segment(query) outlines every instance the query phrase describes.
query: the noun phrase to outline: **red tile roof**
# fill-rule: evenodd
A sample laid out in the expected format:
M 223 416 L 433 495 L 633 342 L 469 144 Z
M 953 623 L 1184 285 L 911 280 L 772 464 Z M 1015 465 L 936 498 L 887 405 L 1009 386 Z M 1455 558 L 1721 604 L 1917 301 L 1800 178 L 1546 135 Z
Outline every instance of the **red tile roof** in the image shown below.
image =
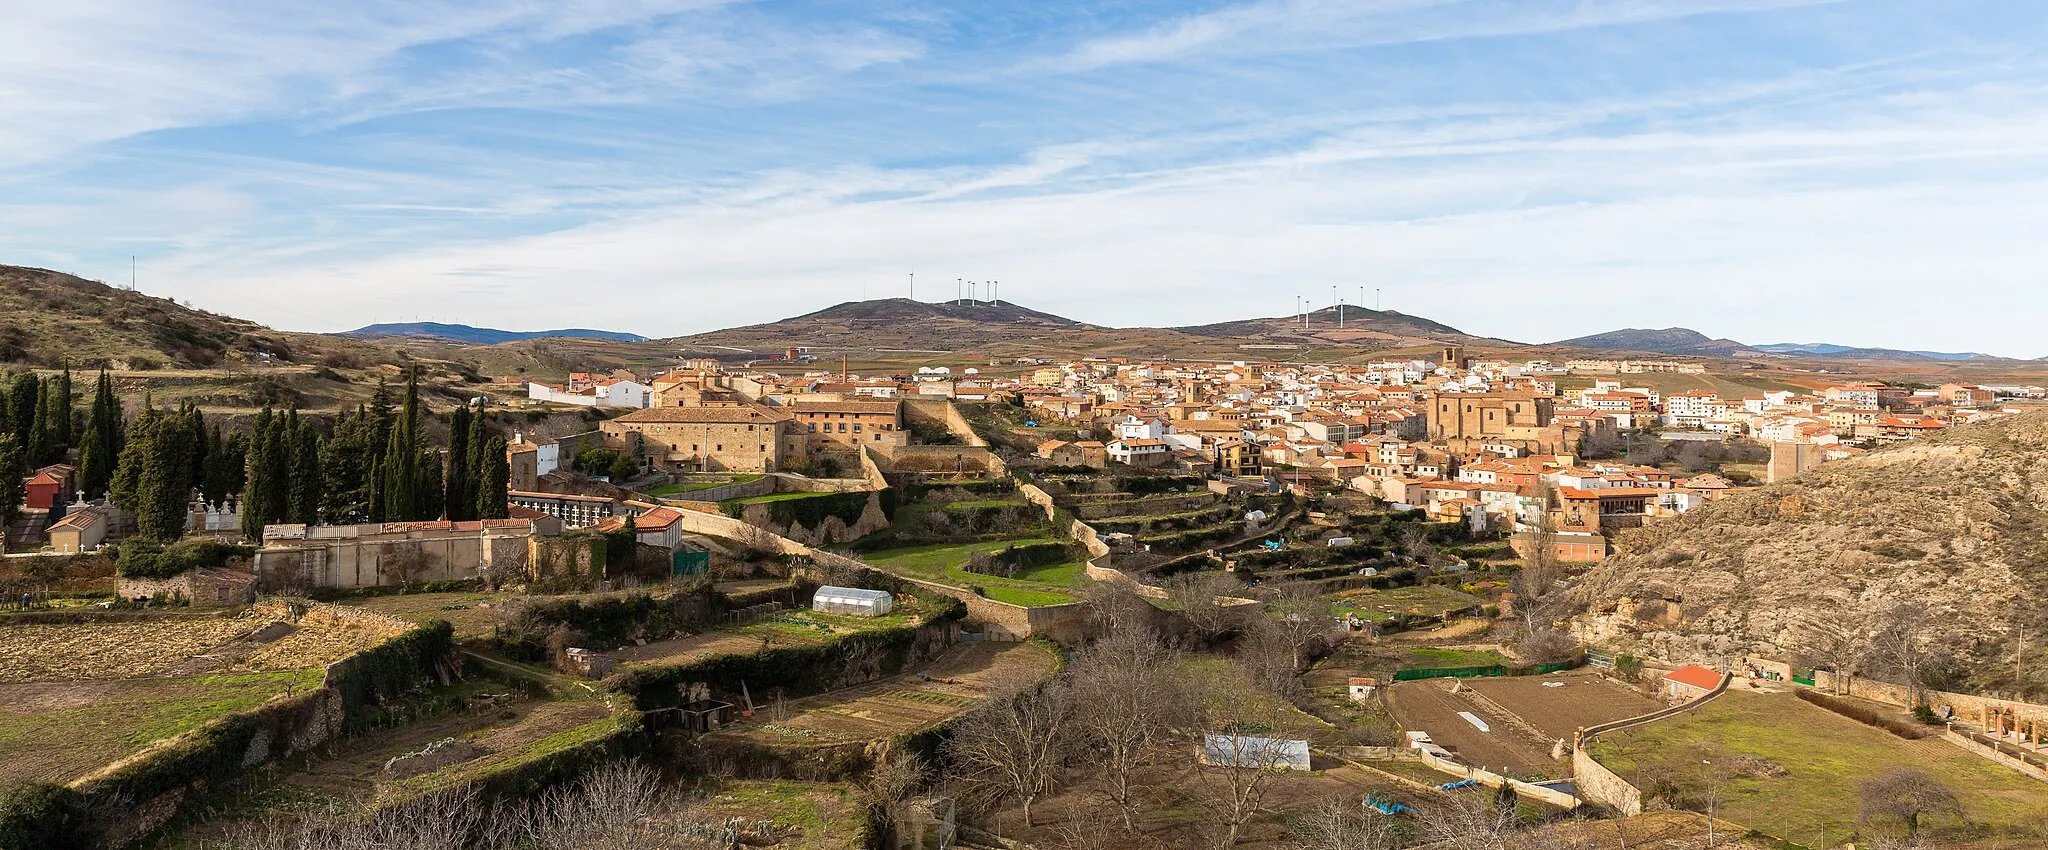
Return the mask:
M 1721 674 L 1711 669 L 1696 665 L 1686 665 L 1664 675 L 1663 679 L 1707 690 L 1711 690 L 1719 686 L 1722 679 Z

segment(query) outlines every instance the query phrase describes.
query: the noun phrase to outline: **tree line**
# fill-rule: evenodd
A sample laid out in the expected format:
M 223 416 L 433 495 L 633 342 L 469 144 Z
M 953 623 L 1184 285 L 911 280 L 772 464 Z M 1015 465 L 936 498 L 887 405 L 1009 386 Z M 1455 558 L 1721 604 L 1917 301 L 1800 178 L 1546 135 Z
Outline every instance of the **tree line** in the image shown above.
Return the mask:
M 400 397 L 381 381 L 367 403 L 328 419 L 265 406 L 246 430 L 225 431 L 189 401 L 161 409 L 147 395 L 134 419 L 126 420 L 108 374 L 100 372 L 85 416 L 78 416 L 69 370 L 46 378 L 23 372 L 0 385 L 0 520 L 12 524 L 23 500 L 23 479 L 33 469 L 64 461 L 77 450 L 77 486 L 87 499 L 105 497 L 136 514 L 139 536 L 165 542 L 182 536 L 193 494 L 210 504 L 239 503 L 243 535 L 258 540 L 266 523 L 346 523 L 504 518 L 509 480 L 505 441 L 479 407 L 459 406 L 447 416 L 449 435 L 445 449 L 431 445 L 423 428 L 432 415 L 420 406 L 417 372 L 409 374 Z

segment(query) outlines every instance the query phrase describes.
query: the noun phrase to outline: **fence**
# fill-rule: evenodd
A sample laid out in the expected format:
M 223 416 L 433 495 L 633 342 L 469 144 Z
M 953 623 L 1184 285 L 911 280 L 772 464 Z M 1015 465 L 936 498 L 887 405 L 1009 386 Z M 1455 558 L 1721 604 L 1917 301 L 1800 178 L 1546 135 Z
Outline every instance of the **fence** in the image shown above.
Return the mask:
M 1565 661 L 1513 667 L 1497 665 L 1449 668 L 1414 668 L 1397 671 L 1393 677 L 1393 681 L 1407 681 L 1437 678 L 1462 678 L 1543 675 L 1573 669 L 1579 662 Z

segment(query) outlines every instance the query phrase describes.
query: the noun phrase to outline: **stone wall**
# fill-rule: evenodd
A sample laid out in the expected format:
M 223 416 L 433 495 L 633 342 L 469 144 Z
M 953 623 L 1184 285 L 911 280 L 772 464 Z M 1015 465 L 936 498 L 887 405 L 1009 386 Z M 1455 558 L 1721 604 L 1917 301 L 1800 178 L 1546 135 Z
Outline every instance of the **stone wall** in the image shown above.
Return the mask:
M 2048 705 L 2043 705 L 1982 696 L 1925 689 L 1922 693 L 1923 702 L 1932 706 L 1947 705 L 1954 707 L 1957 719 L 1975 723 L 1986 708 L 2015 709 L 2023 716 L 2030 716 L 2048 720 Z M 1829 671 L 1815 671 L 1815 688 L 1828 693 L 1845 694 L 1905 708 L 1912 707 L 1906 686 L 1872 679 L 1849 676 L 1839 676 Z
M 1440 758 L 1418 749 L 1417 754 L 1422 763 L 1436 770 L 1473 780 L 1486 787 L 1498 788 L 1504 784 L 1510 786 L 1522 797 L 1533 799 L 1565 809 L 1575 808 L 1581 804 L 1581 798 L 1551 788 L 1522 781 L 1450 760 Z
M 951 434 L 961 439 L 966 446 L 985 447 L 989 445 L 972 427 L 959 412 L 954 403 L 948 399 L 932 399 L 912 397 L 904 399 L 904 412 L 907 417 L 943 424 Z
M 488 572 L 503 575 L 523 573 L 527 568 L 530 532 L 518 533 L 415 535 L 396 533 L 301 541 L 267 546 L 256 554 L 253 566 L 265 589 L 380 586 L 476 578 Z
M 1575 788 L 1582 799 L 1602 806 L 1624 816 L 1640 815 L 1643 810 L 1640 790 L 1607 768 L 1582 749 L 1574 751 L 1572 758 L 1574 773 L 1573 780 Z

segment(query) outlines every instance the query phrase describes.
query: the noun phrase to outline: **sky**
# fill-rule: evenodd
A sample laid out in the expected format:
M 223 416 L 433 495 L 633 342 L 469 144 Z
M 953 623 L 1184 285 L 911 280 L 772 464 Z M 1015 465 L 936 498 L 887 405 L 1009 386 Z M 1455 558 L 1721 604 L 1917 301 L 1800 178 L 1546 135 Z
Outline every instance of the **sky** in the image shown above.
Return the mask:
M 352 0 L 346 3 L 221 0 L 0 2 L 0 263 L 49 267 L 119 284 L 134 274 L 141 290 L 292 330 L 342 331 L 373 322 L 445 321 L 518 330 L 587 326 L 665 337 L 782 318 L 865 297 L 954 298 L 957 280 L 1000 281 L 1003 299 L 1102 325 L 1170 326 L 1291 313 L 1298 296 L 1396 308 L 1480 334 L 1537 343 L 1625 327 L 1685 326 L 1747 342 L 1811 341 L 2048 356 L 2048 3 L 1962 0 L 1123 0 L 1119 2 L 721 2 L 717 0 Z

